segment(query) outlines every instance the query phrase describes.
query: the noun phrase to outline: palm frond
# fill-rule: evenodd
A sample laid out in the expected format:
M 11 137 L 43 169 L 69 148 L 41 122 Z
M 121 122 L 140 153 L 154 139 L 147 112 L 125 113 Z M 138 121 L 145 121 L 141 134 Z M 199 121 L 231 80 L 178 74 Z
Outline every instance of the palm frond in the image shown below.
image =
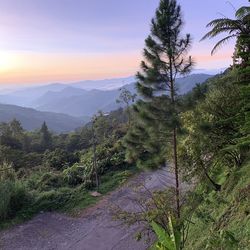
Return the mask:
M 235 20 L 227 18 L 218 18 L 220 19 L 215 19 L 210 22 L 205 26 L 208 27 L 215 27 L 215 26 L 219 28 L 220 27 L 229 26 L 233 26 L 237 25 L 238 27 L 239 23 L 239 20 Z
M 211 52 L 211 55 L 215 54 L 216 51 L 227 42 L 234 37 L 235 37 L 235 35 L 232 35 L 228 36 L 224 38 L 218 42 L 216 44 L 213 48 Z
M 235 16 L 236 18 L 241 19 L 242 19 L 248 15 L 250 15 L 250 7 L 248 6 L 244 6 L 240 8 L 236 11 Z
M 213 38 L 220 34 L 224 32 L 229 32 L 227 33 L 232 34 L 233 32 L 237 33 L 237 30 L 230 27 L 231 28 L 223 28 L 217 29 L 213 29 L 204 35 L 200 40 L 201 41 L 202 41 L 209 38 L 209 39 L 212 38 Z

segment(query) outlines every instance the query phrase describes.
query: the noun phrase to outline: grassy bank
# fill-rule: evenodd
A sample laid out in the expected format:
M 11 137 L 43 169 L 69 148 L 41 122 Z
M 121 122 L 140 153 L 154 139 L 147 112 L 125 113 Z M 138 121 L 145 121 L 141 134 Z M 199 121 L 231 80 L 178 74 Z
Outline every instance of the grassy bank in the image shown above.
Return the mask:
M 234 170 L 227 180 L 223 184 L 221 192 L 212 191 L 206 199 L 200 205 L 196 214 L 192 221 L 195 223 L 191 225 L 186 249 L 194 250 L 201 249 L 221 249 L 225 250 L 236 249 L 240 249 L 244 250 L 249 249 L 250 241 L 250 165 L 250 161 L 247 161 L 241 168 Z

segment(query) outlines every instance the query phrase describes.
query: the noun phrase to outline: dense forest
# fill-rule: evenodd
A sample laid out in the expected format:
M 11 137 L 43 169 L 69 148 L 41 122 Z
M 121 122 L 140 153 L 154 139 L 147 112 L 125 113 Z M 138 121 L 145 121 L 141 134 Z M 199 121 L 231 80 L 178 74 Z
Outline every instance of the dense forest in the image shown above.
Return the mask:
M 211 29 L 202 39 L 209 39 L 221 34 L 226 34 L 213 48 L 212 55 L 229 39 L 236 38 L 236 42 L 232 65 L 224 72 L 209 79 L 205 82 L 197 85 L 188 94 L 178 95 L 175 78 L 192 73 L 194 62 L 189 52 L 192 41 L 190 34 L 183 35 L 183 19 L 180 5 L 174 0 L 161 0 L 151 24 L 151 34 L 146 38 L 143 53 L 145 60 L 141 62 L 141 71 L 137 73 L 137 96 L 132 94 L 127 89 L 122 89 L 118 102 L 123 102 L 125 108 L 105 114 L 100 112 L 85 126 L 72 133 L 58 134 L 51 133 L 45 122 L 40 130 L 31 132 L 25 131 L 18 120 L 0 124 L 0 213 L 1 227 L 29 218 L 37 212 L 57 210 L 75 213 L 96 201 L 88 192 L 95 189 L 103 195 L 121 184 L 139 169 L 155 169 L 167 166 L 169 171 L 174 173 L 175 185 L 171 188 L 153 193 L 150 201 L 145 204 L 146 210 L 137 214 L 127 213 L 123 218 L 126 223 L 132 217 L 137 221 L 144 220 L 158 238 L 151 248 L 165 250 L 196 249 L 248 249 L 250 234 L 250 212 L 249 208 L 250 178 L 249 172 L 250 166 L 250 26 L 250 6 L 243 6 L 235 12 L 235 19 L 223 18 L 212 20 L 207 26 Z

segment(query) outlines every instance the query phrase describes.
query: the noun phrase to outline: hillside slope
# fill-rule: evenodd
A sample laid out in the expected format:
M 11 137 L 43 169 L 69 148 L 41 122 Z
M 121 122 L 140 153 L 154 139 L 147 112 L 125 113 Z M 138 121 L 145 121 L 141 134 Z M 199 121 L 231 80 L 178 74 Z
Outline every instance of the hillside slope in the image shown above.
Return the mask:
M 107 112 L 117 109 L 120 105 L 116 104 L 116 100 L 119 96 L 119 89 L 109 90 L 91 90 L 87 91 L 79 88 L 67 87 L 69 88 L 63 90 L 59 92 L 54 92 L 50 91 L 41 97 L 34 103 L 34 107 L 39 110 L 44 111 L 48 111 L 52 112 L 63 113 L 75 116 L 91 116 L 100 110 Z M 195 74 L 184 77 L 176 79 L 179 93 L 182 94 L 186 93 L 192 89 L 198 83 L 202 83 L 212 76 L 211 75 L 203 74 Z M 135 83 L 131 83 L 124 86 L 127 89 L 134 93 L 136 92 L 135 87 Z
M 178 93 L 179 94 L 181 95 L 186 93 L 192 90 L 196 85 L 196 84 L 205 82 L 208 79 L 212 77 L 213 77 L 213 75 L 205 74 L 193 74 L 185 77 L 179 78 L 176 80 Z
M 234 169 L 229 178 L 225 181 L 221 192 L 216 192 L 214 191 L 208 194 L 207 198 L 202 202 L 195 216 L 192 220 L 193 224 L 191 225 L 186 249 L 194 250 L 199 249 L 209 249 L 213 250 L 222 249 L 240 249 L 244 250 L 249 249 L 250 241 L 250 210 L 249 206 L 250 202 L 250 161 L 248 161 L 238 169 Z
M 64 132 L 71 131 L 83 125 L 87 120 L 87 118 L 81 118 L 83 119 L 73 117 L 63 114 L 48 112 L 43 112 L 35 110 L 30 108 L 26 108 L 14 105 L 0 104 L 0 122 L 8 122 L 15 118 L 20 121 L 24 129 L 28 130 L 32 130 L 40 128 L 43 122 L 46 121 L 47 125 L 52 131 L 59 132 Z
M 69 94 L 68 96 L 62 95 L 55 92 L 54 93 L 50 92 L 50 97 L 47 95 L 39 99 L 39 101 L 44 104 L 40 105 L 37 105 L 35 108 L 42 111 L 48 111 L 52 112 L 63 113 L 74 116 L 91 116 L 99 110 L 103 110 L 106 105 L 110 103 L 116 103 L 116 99 L 118 98 L 119 94 L 119 90 L 102 91 L 98 90 L 93 90 L 89 91 L 85 91 L 78 95 L 74 94 L 74 95 Z M 113 109 L 119 108 L 117 104 Z M 45 104 L 44 100 L 48 100 Z M 105 111 L 110 111 L 109 109 Z

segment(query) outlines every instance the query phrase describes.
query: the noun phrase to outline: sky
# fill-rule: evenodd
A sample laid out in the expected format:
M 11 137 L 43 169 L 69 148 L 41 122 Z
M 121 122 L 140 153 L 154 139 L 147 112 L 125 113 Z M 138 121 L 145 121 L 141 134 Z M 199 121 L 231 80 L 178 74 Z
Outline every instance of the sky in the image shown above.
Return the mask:
M 46 0 L 0 0 L 0 85 L 37 84 L 55 82 L 71 82 L 89 79 L 100 79 L 130 76 L 135 74 L 139 69 L 145 38 L 150 34 L 150 22 L 160 1 L 158 0 Z M 223 15 L 234 19 L 234 8 L 249 4 L 247 0 L 230 0 L 230 2 L 223 0 L 178 0 L 181 5 L 185 23 L 184 32 L 190 33 L 193 39 L 193 44 L 190 53 L 196 61 L 196 69 L 216 69 L 225 68 L 231 64 L 234 45 L 234 41 L 228 44 L 212 57 L 210 52 L 217 39 L 199 42 L 200 38 L 208 31 L 205 27 L 208 22 Z

